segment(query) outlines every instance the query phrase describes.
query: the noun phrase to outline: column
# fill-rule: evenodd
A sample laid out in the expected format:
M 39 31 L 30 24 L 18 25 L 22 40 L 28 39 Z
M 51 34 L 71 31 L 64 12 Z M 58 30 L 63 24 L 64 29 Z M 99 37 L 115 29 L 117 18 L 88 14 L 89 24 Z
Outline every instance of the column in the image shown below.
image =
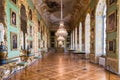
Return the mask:
M 80 22 L 79 29 L 79 50 L 82 51 L 82 24 Z
M 75 27 L 75 50 L 77 50 L 77 27 Z

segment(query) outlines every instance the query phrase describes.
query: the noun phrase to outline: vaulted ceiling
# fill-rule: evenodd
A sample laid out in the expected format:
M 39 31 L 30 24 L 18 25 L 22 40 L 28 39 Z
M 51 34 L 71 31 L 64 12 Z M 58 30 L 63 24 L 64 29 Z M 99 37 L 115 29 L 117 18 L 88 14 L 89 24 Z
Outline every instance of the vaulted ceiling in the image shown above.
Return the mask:
M 60 20 L 60 11 L 61 7 L 60 6 L 60 1 L 62 0 L 33 0 L 33 2 L 40 13 L 43 19 L 50 28 L 52 30 L 56 30 L 58 27 Z M 63 13 L 64 21 L 65 25 L 68 30 L 72 28 L 70 27 L 74 26 L 72 24 L 75 22 L 73 21 L 79 20 L 80 17 L 84 12 L 87 8 L 87 7 L 89 4 L 90 0 L 63 0 Z

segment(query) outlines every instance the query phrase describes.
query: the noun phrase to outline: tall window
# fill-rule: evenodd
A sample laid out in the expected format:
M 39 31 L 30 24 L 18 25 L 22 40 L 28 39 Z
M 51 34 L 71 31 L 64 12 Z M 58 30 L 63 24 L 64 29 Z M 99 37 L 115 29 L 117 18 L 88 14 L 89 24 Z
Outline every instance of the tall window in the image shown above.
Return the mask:
M 88 13 L 86 17 L 85 24 L 85 51 L 86 53 L 90 53 L 90 14 Z
M 98 56 L 102 55 L 106 55 L 106 4 L 105 0 L 99 0 L 96 11 L 96 49 L 95 47 L 96 51 L 95 49 L 97 55 L 100 55 Z

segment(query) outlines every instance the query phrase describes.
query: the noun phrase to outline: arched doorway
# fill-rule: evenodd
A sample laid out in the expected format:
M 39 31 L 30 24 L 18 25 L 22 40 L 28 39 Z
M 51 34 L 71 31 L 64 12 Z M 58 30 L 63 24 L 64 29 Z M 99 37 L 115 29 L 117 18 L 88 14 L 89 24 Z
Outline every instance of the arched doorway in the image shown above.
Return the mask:
M 90 14 L 88 13 L 86 17 L 85 24 L 85 51 L 88 55 L 90 52 Z
M 96 18 L 95 23 L 96 21 L 95 25 L 96 23 L 96 28 L 95 31 L 96 31 L 95 34 L 96 32 L 95 37 L 95 52 L 96 56 L 106 55 L 106 11 L 107 7 L 106 9 L 106 4 L 105 0 L 99 0 L 96 10 Z
M 25 6 L 23 4 L 21 5 L 20 14 L 21 26 L 21 30 L 23 33 L 23 40 L 22 38 L 23 42 L 22 47 L 24 49 L 26 49 L 26 45 L 27 39 L 26 41 L 27 28 L 27 18 Z

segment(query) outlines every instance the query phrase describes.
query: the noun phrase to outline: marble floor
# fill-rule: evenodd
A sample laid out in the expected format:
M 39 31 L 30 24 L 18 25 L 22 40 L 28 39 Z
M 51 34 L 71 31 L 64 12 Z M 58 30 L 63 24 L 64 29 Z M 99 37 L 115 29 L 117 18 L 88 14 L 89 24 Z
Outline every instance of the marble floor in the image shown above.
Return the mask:
M 41 59 L 35 62 L 34 64 L 27 68 L 21 71 L 16 73 L 17 74 L 12 75 L 10 79 L 8 80 L 120 80 L 120 77 L 114 74 L 110 73 L 100 66 L 90 63 L 89 60 L 81 59 L 77 57 L 72 55 L 72 56 L 67 54 L 57 53 L 52 53 L 54 54 L 49 54 L 45 56 Z

